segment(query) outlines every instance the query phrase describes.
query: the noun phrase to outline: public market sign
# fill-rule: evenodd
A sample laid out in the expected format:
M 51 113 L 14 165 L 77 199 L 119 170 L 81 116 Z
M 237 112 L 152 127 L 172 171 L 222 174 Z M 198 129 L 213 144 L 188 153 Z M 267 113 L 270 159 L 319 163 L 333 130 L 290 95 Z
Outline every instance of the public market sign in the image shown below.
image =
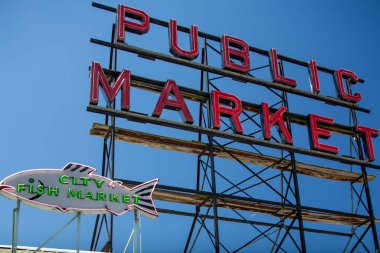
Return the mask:
M 131 70 L 123 69 L 114 80 L 113 83 L 109 82 L 100 63 L 92 62 L 91 71 L 90 104 L 98 105 L 100 87 L 103 92 L 108 105 L 113 103 L 117 95 L 121 92 L 121 111 L 130 111 L 131 105 L 130 89 L 131 85 Z M 222 35 L 220 41 L 222 70 L 212 67 L 220 72 L 227 70 L 229 74 L 235 72 L 244 78 L 250 70 L 250 46 L 241 39 L 227 35 Z M 231 118 L 231 127 L 235 133 L 240 135 L 245 133 L 239 117 L 243 110 L 241 100 L 235 95 L 214 89 L 210 95 L 212 117 L 212 129 L 220 130 L 221 123 L 221 117 Z M 150 16 L 143 11 L 123 5 L 119 5 L 117 11 L 117 42 L 110 46 L 123 49 L 126 31 L 141 34 L 147 33 L 150 28 Z M 335 124 L 333 118 L 311 113 L 307 115 L 307 125 L 310 142 L 310 149 L 321 152 L 335 155 L 339 153 L 339 148 L 328 141 L 332 133 L 328 127 Z M 193 124 L 194 120 L 177 83 L 173 80 L 167 80 L 163 87 L 161 94 L 150 116 L 160 118 L 164 109 L 178 111 L 182 117 L 183 123 Z M 262 137 L 266 140 L 271 140 L 273 128 L 277 128 L 282 139 L 282 143 L 288 146 L 293 146 L 293 139 L 284 116 L 288 110 L 287 106 L 282 106 L 276 110 L 271 110 L 267 102 L 263 101 L 260 106 Z M 191 65 L 193 60 L 199 56 L 199 48 L 198 27 L 193 24 L 189 30 L 190 42 L 190 50 L 185 50 L 178 45 L 178 28 L 176 19 L 171 19 L 169 23 L 169 38 L 170 52 L 176 57 L 180 57 L 184 65 Z M 362 99 L 362 95 L 358 93 L 352 93 L 345 88 L 345 81 L 355 85 L 360 79 L 353 71 L 345 69 L 337 69 L 334 73 L 334 78 L 338 101 L 353 105 Z M 258 80 L 263 84 L 286 88 L 288 90 L 296 90 L 297 80 L 282 74 L 279 68 L 277 50 L 272 47 L 268 52 L 272 81 Z M 357 124 L 351 128 L 354 133 L 363 137 L 364 149 L 367 157 L 367 161 L 371 162 L 375 160 L 375 154 L 372 140 L 379 135 L 379 130 L 366 126 Z M 318 74 L 318 68 L 315 60 L 310 60 L 308 64 L 309 76 L 312 88 L 311 92 L 301 91 L 318 98 L 321 90 Z M 165 59 L 173 56 L 157 56 Z M 196 63 L 201 65 L 211 69 L 208 65 Z
M 108 178 L 94 174 L 95 169 L 88 166 L 75 163 L 69 163 L 62 169 L 39 169 L 22 171 L 9 176 L 0 182 L 0 194 L 7 198 L 17 201 L 18 199 L 23 203 L 40 209 L 74 213 L 95 214 L 112 213 L 116 215 L 120 215 L 135 208 L 139 210 L 145 215 L 154 217 L 159 216 L 152 200 L 152 194 L 159 179 L 155 179 L 139 185 L 131 189 L 125 186 L 119 181 L 114 181 Z

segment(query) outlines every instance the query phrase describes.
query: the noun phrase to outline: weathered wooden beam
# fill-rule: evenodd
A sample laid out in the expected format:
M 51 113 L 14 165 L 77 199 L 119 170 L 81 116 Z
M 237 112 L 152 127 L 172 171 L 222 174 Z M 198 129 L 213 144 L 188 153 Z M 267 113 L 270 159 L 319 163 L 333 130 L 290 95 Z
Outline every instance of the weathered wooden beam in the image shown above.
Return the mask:
M 135 131 L 119 128 L 115 128 L 115 136 L 117 140 L 157 148 L 198 155 L 202 153 L 206 155 L 208 154 L 207 144 L 202 142 L 194 141 L 190 141 Z M 276 157 L 253 153 L 247 151 L 229 148 L 225 148 L 223 149 L 217 146 L 214 146 L 214 155 L 221 158 L 232 160 L 234 159 L 231 154 L 242 161 L 251 164 L 258 165 L 264 167 L 270 167 L 277 169 L 289 171 L 291 170 L 290 165 L 291 161 L 286 159 L 279 161 L 280 159 Z M 351 172 L 332 168 L 308 164 L 300 162 L 296 162 L 297 173 L 320 178 L 359 183 L 363 183 L 360 173 Z M 109 126 L 94 123 L 90 131 L 91 135 L 102 137 L 106 137 L 109 132 Z M 367 177 L 369 181 L 376 177 L 372 175 L 368 175 Z

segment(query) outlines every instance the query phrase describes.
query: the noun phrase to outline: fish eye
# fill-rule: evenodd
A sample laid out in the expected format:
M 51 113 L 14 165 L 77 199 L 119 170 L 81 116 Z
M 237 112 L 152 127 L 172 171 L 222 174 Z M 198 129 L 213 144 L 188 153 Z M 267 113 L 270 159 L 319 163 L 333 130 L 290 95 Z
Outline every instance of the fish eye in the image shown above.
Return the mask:
M 31 177 L 29 180 L 29 183 L 33 183 L 34 181 L 33 177 L 32 179 Z

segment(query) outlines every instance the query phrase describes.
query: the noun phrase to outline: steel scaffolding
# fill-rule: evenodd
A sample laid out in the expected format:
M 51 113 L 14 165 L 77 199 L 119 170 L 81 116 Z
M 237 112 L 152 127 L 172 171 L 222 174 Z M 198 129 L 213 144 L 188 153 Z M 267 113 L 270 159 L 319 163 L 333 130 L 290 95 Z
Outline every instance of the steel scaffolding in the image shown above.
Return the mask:
M 193 252 L 201 232 L 205 233 L 216 252 L 238 252 L 244 249 L 253 249 L 255 243 L 264 240 L 269 242 L 267 252 L 306 252 L 308 247 L 305 233 L 315 233 L 348 238 L 343 252 L 355 252 L 359 246 L 367 252 L 379 252 L 379 247 L 374 214 L 368 182 L 375 177 L 367 174 L 367 167 L 379 169 L 379 166 L 366 161 L 362 145 L 363 136 L 358 135 L 353 129 L 357 122 L 356 111 L 368 113 L 369 110 L 348 102 L 326 96 L 299 90 L 256 78 L 255 71 L 270 67 L 265 65 L 253 69 L 246 75 L 220 69 L 208 65 L 208 52 L 221 53 L 211 44 L 220 42 L 220 38 L 200 31 L 199 35 L 203 40 L 201 64 L 117 42 L 113 25 L 111 43 L 91 38 L 91 42 L 110 48 L 110 56 L 109 69 L 103 70 L 111 82 L 118 76 L 117 65 L 117 51 L 119 50 L 200 70 L 200 86 L 199 90 L 178 86 L 184 98 L 199 103 L 199 117 L 198 125 L 189 125 L 149 116 L 115 109 L 115 101 L 106 108 L 93 105 L 88 106 L 88 111 L 105 115 L 105 125 L 94 124 L 91 130 L 91 135 L 104 137 L 103 150 L 102 175 L 114 179 L 115 163 L 115 141 L 117 140 L 170 150 L 193 154 L 197 156 L 197 174 L 195 190 L 164 185 L 157 185 L 154 199 L 192 205 L 196 208 L 193 213 L 161 208 L 157 210 L 162 213 L 192 217 L 192 221 L 184 248 L 184 252 Z M 274 112 L 278 106 L 288 107 L 288 112 L 284 114 L 288 130 L 292 131 L 292 124 L 306 125 L 308 120 L 305 116 L 289 112 L 288 93 L 348 108 L 349 112 L 349 125 L 335 124 L 324 128 L 349 136 L 350 157 L 340 156 L 299 148 L 285 143 L 281 136 L 273 136 L 269 142 L 258 137 L 261 132 L 260 118 L 260 105 L 243 101 L 242 124 L 248 123 L 256 127 L 251 133 L 242 135 L 231 133 L 231 125 L 223 120 L 224 127 L 217 131 L 212 129 L 210 95 L 212 90 L 219 90 L 216 81 L 225 78 L 232 78 L 238 81 L 252 83 L 263 86 L 276 97 L 277 101 L 270 105 L 270 111 Z M 351 191 L 351 212 L 336 211 L 302 205 L 301 201 L 298 175 L 305 175 L 328 179 L 349 182 Z M 188 141 L 119 128 L 115 125 L 115 116 L 134 121 L 179 129 L 197 133 L 198 137 L 197 142 Z M 252 237 L 247 241 L 241 242 L 237 248 L 231 249 L 221 238 L 220 222 L 231 222 L 252 226 Z M 100 250 L 113 252 L 113 215 L 97 215 L 90 250 L 98 250 L 100 234 L 105 230 L 108 238 Z M 341 162 L 350 166 L 351 171 L 339 170 L 312 164 L 306 164 L 297 160 L 297 155 L 306 155 Z M 235 182 L 224 174 L 223 169 L 218 167 L 215 159 L 227 159 L 246 172 L 247 176 Z M 132 87 L 160 93 L 165 82 L 132 75 L 131 80 Z M 346 225 L 351 226 L 350 231 L 345 232 L 305 227 L 304 221 Z M 284 62 L 307 68 L 308 63 L 280 55 L 278 64 L 281 75 L 284 75 Z M 265 187 L 277 200 L 260 199 L 253 196 L 251 192 L 258 187 Z M 247 218 L 247 212 L 261 213 L 275 217 L 277 221 L 261 221 Z M 250 52 L 268 57 L 268 52 L 259 48 L 250 47 Z M 152 18 L 150 23 L 168 28 L 167 22 Z M 279 149 L 282 154 L 276 157 L 261 148 Z M 115 8 L 93 3 L 93 6 L 107 11 L 116 12 Z M 332 75 L 334 70 L 318 66 L 319 71 Z M 131 187 L 140 183 L 135 181 L 118 179 Z M 370 230 L 372 235 L 371 243 L 364 241 Z M 189 33 L 189 28 L 178 26 L 179 31 Z M 347 91 L 351 93 L 351 82 L 347 79 Z M 220 189 L 221 181 L 230 187 Z M 229 215 L 220 215 L 221 211 L 225 214 L 224 210 L 229 210 Z M 360 168 L 360 172 L 356 172 L 354 168 Z

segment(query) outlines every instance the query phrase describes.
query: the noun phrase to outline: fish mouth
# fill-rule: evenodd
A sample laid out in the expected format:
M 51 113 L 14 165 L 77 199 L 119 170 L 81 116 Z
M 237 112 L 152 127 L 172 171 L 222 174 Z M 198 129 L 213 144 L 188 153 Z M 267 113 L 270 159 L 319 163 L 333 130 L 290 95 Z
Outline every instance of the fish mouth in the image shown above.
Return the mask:
M 14 189 L 14 187 L 7 185 L 0 185 L 0 191 L 5 190 L 9 190 Z

